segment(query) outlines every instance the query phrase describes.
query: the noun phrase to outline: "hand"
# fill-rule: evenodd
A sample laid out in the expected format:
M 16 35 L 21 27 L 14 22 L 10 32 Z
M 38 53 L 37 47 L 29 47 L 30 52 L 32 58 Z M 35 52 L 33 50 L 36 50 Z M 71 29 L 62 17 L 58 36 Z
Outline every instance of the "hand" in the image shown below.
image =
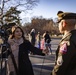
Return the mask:
M 43 52 L 45 55 L 48 55 L 49 51 L 48 49 L 44 49 Z

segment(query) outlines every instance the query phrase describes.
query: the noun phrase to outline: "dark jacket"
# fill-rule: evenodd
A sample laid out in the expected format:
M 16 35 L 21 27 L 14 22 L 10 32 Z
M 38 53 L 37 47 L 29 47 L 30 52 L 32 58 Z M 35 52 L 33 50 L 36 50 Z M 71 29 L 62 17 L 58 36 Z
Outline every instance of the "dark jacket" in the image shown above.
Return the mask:
M 50 43 L 51 39 L 50 35 L 47 33 L 46 33 L 44 37 L 45 38 L 45 42 L 48 43 Z
M 63 38 L 62 39 L 60 43 L 56 52 L 56 61 L 55 59 L 56 62 L 54 68 L 51 73 L 51 75 L 76 75 L 76 30 L 73 30 L 70 32 Z M 61 57 L 59 61 L 61 62 L 57 63 L 59 57 Z
M 33 32 L 30 33 L 31 37 L 31 42 L 34 46 L 35 44 L 35 39 L 36 41 L 35 37 L 35 33 Z
M 33 46 L 29 41 L 25 40 L 19 47 L 19 54 L 18 58 L 19 56 L 18 61 L 19 63 L 18 64 L 19 68 L 18 66 L 19 71 L 19 75 L 34 75 L 31 63 L 29 59 L 28 53 L 28 49 L 29 50 L 35 54 L 42 55 L 46 55 L 41 52 L 43 51 Z

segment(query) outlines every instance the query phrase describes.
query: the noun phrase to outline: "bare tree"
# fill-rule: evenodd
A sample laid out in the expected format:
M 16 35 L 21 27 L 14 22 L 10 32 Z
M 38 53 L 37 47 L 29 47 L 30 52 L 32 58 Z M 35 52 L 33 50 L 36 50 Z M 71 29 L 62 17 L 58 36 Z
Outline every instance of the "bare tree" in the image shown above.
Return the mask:
M 27 13 L 29 9 L 30 10 L 31 10 L 35 7 L 33 6 L 36 6 L 39 1 L 40 0 L 0 0 L 0 23 L 3 24 L 4 22 L 3 18 L 4 18 L 7 11 L 12 7 L 13 7 L 18 10 L 22 12 L 23 12 Z

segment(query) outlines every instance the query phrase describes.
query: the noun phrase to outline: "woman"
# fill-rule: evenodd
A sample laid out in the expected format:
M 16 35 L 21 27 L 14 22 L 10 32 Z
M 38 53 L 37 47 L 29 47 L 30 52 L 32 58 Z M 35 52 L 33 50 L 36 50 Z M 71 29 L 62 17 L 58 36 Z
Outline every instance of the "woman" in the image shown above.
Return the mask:
M 32 29 L 30 33 L 31 38 L 31 42 L 35 47 L 35 39 L 36 41 L 35 36 L 35 29 Z
M 48 31 L 44 31 L 46 32 L 43 34 L 43 36 L 45 40 L 45 47 L 49 50 L 49 54 L 52 54 L 51 45 L 51 38 Z
M 40 38 L 40 33 L 39 31 L 36 37 L 36 41 L 38 46 L 36 47 L 41 48 L 40 46 L 41 36 Z
M 43 53 L 47 53 L 45 52 L 46 51 L 42 52 L 43 50 L 37 48 L 32 45 L 29 41 L 25 39 L 23 30 L 19 27 L 14 27 L 16 28 L 13 28 L 11 37 L 10 37 L 8 41 L 9 43 L 13 54 L 18 68 L 18 74 L 21 75 L 34 75 L 31 62 L 30 62 L 28 54 L 28 50 L 29 50 L 34 53 L 40 55 L 46 55 Z M 9 59 L 10 60 L 9 63 L 9 68 L 11 72 L 9 73 L 15 75 L 16 75 L 14 71 L 13 63 L 12 62 L 10 56 Z

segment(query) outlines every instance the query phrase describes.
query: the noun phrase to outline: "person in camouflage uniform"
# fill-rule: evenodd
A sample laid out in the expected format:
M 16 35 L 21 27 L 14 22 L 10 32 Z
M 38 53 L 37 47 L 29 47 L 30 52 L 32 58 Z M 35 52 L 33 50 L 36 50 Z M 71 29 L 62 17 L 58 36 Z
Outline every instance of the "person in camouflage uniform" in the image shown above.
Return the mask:
M 58 46 L 56 53 L 56 58 L 54 67 L 50 75 L 76 75 L 76 31 L 75 27 L 76 21 L 76 13 L 67 12 L 59 11 L 58 10 L 57 16 L 58 16 L 59 30 L 61 34 L 62 32 L 63 36 Z

